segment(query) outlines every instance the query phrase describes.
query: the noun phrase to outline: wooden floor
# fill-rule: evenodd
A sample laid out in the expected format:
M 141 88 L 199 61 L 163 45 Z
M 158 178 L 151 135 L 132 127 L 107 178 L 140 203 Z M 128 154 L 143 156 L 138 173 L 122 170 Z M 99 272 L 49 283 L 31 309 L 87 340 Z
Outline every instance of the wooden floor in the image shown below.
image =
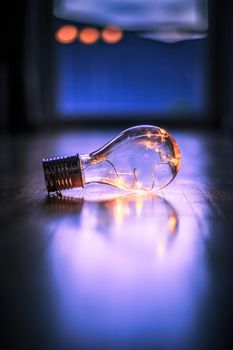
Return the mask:
M 106 131 L 81 131 L 23 136 L 2 136 L 0 143 L 1 218 L 0 235 L 1 317 L 3 322 L 1 342 L 6 344 L 2 349 L 142 349 L 231 349 L 233 292 L 233 169 L 232 158 L 233 142 L 219 133 L 191 132 L 173 132 L 182 152 L 182 162 L 180 172 L 172 184 L 155 194 L 139 195 L 125 194 L 109 187 L 96 185 L 65 193 L 63 198 L 47 198 L 40 159 L 47 156 L 87 153 L 96 149 L 117 134 L 119 130 Z

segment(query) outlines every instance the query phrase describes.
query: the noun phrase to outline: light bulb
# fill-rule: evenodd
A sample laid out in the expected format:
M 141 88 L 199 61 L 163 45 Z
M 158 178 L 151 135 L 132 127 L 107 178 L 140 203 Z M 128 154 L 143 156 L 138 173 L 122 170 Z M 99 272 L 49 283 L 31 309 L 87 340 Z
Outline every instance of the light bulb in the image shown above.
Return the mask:
M 99 183 L 113 186 L 135 192 L 158 190 L 169 184 L 175 177 L 180 167 L 180 153 L 179 148 L 173 137 L 165 130 L 155 126 L 145 125 L 130 128 L 122 132 L 115 138 L 98 150 L 86 155 L 77 154 L 73 156 L 55 158 L 43 159 L 43 164 L 45 180 L 48 192 L 58 192 L 76 187 L 83 187 L 88 184 L 95 183 Z

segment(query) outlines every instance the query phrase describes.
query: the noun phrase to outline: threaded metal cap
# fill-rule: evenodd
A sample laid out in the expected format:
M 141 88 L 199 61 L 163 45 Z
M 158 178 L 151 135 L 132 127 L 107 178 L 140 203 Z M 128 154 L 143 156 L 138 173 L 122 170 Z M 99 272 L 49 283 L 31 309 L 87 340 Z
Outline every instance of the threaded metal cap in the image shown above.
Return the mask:
M 76 156 L 62 157 L 44 159 L 42 161 L 44 173 L 45 181 L 48 192 L 58 192 L 65 189 L 70 189 L 76 187 L 83 187 L 83 183 L 80 159 L 78 155 L 74 155 Z

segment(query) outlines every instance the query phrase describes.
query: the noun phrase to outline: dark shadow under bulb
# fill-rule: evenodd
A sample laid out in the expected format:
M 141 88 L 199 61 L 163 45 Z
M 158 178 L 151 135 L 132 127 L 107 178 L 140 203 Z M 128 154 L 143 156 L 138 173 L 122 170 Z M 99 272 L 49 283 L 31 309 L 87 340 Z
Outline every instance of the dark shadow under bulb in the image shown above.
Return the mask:
M 180 167 L 180 153 L 179 148 L 173 137 L 165 130 L 155 126 L 145 125 L 130 128 L 122 132 L 115 138 L 98 150 L 86 155 L 77 154 L 73 156 L 67 157 L 52 158 L 43 160 L 43 165 L 45 180 L 48 192 L 55 192 L 76 187 L 83 187 L 88 184 L 93 183 L 99 183 L 113 186 L 135 192 L 159 190 L 169 184 L 175 177 Z

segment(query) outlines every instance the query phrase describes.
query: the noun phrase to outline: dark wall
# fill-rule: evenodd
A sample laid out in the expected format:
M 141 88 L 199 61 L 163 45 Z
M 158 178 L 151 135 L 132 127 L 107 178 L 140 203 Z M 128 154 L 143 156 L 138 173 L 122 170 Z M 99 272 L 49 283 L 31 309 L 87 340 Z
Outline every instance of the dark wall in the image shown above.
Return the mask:
M 25 0 L 18 2 L 7 2 L 4 11 L 1 11 L 1 23 L 2 29 L 0 63 L 0 77 L 1 81 L 0 88 L 0 110 L 1 112 L 0 125 L 12 129 L 10 130 L 24 128 L 26 124 L 26 112 L 25 89 L 25 81 L 23 65 L 25 48 L 24 45 L 25 32 L 26 10 L 28 3 L 29 2 Z

